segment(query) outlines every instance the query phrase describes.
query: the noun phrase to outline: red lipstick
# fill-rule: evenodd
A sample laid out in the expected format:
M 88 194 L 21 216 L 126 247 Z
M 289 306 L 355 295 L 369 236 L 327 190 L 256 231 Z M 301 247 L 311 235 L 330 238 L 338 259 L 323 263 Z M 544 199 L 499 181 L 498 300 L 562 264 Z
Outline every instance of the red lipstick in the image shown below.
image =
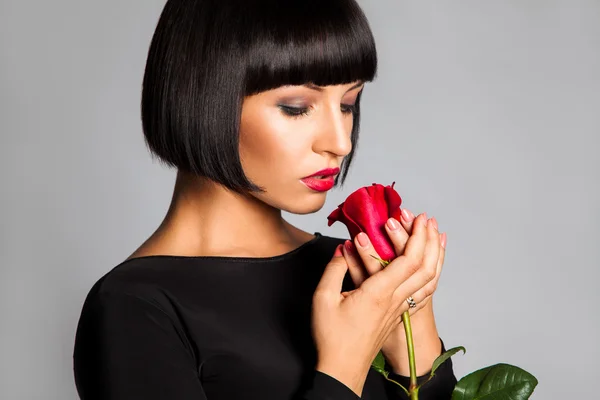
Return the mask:
M 311 189 L 316 191 L 323 192 L 331 189 L 334 185 L 335 177 L 339 172 L 339 168 L 328 168 L 316 172 L 311 175 L 306 177 L 301 180 L 305 185 Z

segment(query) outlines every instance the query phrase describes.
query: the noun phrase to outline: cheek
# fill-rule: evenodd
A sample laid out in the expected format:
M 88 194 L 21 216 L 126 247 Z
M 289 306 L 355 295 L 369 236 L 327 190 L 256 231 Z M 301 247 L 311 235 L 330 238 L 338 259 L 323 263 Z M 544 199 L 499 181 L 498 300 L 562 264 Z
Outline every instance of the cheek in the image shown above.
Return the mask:
M 244 169 L 255 176 L 268 175 L 272 177 L 289 173 L 294 173 L 293 166 L 298 165 L 310 150 L 310 134 L 307 126 L 299 121 L 276 115 L 265 115 L 260 119 L 258 115 L 250 119 L 245 119 L 240 137 L 240 155 L 243 159 Z M 274 175 L 272 171 L 280 171 Z

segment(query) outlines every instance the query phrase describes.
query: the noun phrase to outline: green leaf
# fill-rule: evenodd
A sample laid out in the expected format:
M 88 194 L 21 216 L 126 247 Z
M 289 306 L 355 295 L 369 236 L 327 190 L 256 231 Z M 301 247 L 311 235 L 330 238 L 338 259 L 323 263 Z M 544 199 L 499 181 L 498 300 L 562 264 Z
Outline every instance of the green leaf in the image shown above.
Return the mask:
M 443 353 L 434 360 L 432 368 L 430 375 L 433 377 L 435 373 L 435 372 L 443 362 L 444 362 L 449 358 L 458 352 L 462 350 L 464 355 L 466 353 L 466 349 L 462 346 L 458 346 L 450 349 Z
M 518 367 L 508 364 L 500 363 L 476 371 L 469 374 L 460 379 L 454 389 L 451 399 L 454 400 L 521 400 L 528 399 L 533 392 L 539 381 L 528 372 Z
M 385 359 L 381 351 L 379 351 L 374 360 L 372 363 L 372 365 L 376 370 L 380 371 L 384 371 L 385 367 Z
M 443 353 L 439 356 L 434 361 L 430 375 L 428 379 L 417 386 L 417 389 L 419 389 L 428 382 L 435 376 L 435 372 L 443 362 L 461 350 L 463 351 L 463 354 L 466 353 L 466 349 L 462 346 L 458 346 L 450 349 Z

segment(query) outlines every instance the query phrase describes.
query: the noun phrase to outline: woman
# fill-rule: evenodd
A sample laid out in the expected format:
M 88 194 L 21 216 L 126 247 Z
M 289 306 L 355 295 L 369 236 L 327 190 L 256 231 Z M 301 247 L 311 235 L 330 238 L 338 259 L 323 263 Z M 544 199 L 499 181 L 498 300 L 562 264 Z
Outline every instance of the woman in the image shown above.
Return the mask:
M 303 215 L 321 210 L 331 185 L 345 179 L 358 139 L 360 98 L 365 82 L 372 81 L 376 73 L 376 49 L 366 18 L 354 0 L 305 0 L 299 3 L 268 0 L 168 0 L 160 18 L 149 51 L 142 92 L 142 121 L 146 142 L 153 155 L 178 171 L 172 202 L 159 228 L 129 257 L 96 282 L 86 298 L 78 325 L 74 353 L 74 374 L 81 399 L 314 399 L 406 399 L 404 391 L 369 367 L 378 351 L 383 349 L 394 379 L 408 385 L 402 330 L 401 313 L 409 309 L 409 295 L 420 305 L 410 311 L 422 313 L 423 331 L 431 339 L 418 349 L 429 361 L 420 366 L 421 383 L 444 345 L 436 333 L 429 302 L 441 270 L 444 249 L 434 220 L 422 215 L 400 223 L 403 229 L 388 230 L 398 252 L 405 253 L 380 272 L 373 269 L 372 248 L 341 239 L 304 231 L 283 220 L 281 210 Z M 449 359 L 422 390 L 420 399 L 448 398 L 456 381 Z M 343 254 L 339 245 L 346 242 Z

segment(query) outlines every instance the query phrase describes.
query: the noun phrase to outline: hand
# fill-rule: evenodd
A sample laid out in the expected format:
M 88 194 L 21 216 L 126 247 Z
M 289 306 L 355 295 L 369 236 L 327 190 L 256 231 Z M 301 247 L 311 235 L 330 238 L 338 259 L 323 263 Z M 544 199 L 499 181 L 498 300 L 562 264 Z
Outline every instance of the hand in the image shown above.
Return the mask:
M 349 240 L 345 242 L 344 251 L 344 255 L 349 267 L 349 272 L 356 288 L 358 288 L 367 277 L 373 275 L 384 268 L 379 261 L 371 256 L 379 257 L 379 256 L 365 235 L 367 243 L 366 247 L 362 247 L 359 242 L 358 234 L 353 243 Z M 409 309 L 409 315 L 413 315 L 429 303 L 436 289 L 440 277 L 445 255 L 446 232 L 439 235 L 441 247 L 436 267 L 436 274 L 434 279 L 414 294 L 412 296 L 418 306 Z M 409 237 L 413 231 L 413 225 L 416 219 L 413 213 L 403 208 L 403 216 L 400 221 L 391 218 L 397 224 L 397 229 L 392 231 L 386 223 L 386 230 L 394 246 L 395 252 L 397 257 L 403 254 Z M 430 219 L 437 230 L 438 228 L 436 219 L 434 217 Z M 423 213 L 423 220 L 427 221 L 426 213 Z M 353 291 L 341 293 L 346 296 Z
M 413 232 L 406 244 L 404 254 L 394 259 L 384 270 L 365 279 L 358 288 L 349 293 L 339 293 L 349 268 L 340 246 L 325 269 L 313 296 L 312 313 L 312 332 L 318 355 L 316 368 L 344 383 L 360 396 L 364 382 L 373 360 L 393 330 L 398 327 L 403 312 L 408 311 L 409 307 L 405 299 L 425 286 L 436 276 L 435 263 L 439 256 L 439 234 L 431 223 L 426 226 L 424 218 L 419 218 L 414 226 Z
M 370 256 L 380 257 L 369 242 L 366 247 L 361 247 L 356 237 L 354 246 L 351 241 L 346 241 L 344 252 L 355 287 L 358 288 L 368 276 L 375 274 L 383 268 L 378 260 Z M 431 326 L 433 317 L 431 306 L 431 299 L 437 287 L 445 255 L 446 234 L 438 234 L 437 246 L 439 250 L 434 278 L 423 287 L 416 291 L 412 296 L 418 307 L 408 309 L 410 316 L 429 305 L 422 320 L 411 318 L 413 334 L 421 325 L 426 329 Z M 403 370 L 397 365 L 402 365 L 408 356 L 406 345 L 406 333 L 401 319 L 395 329 L 391 331 L 381 348 L 382 353 L 387 360 L 392 363 L 392 369 L 399 371 Z M 415 219 L 413 214 L 403 209 L 403 219 L 394 231 L 386 225 L 386 230 L 394 246 L 396 257 L 404 253 L 409 236 L 413 233 L 414 224 L 427 220 L 426 213 L 420 218 Z M 431 222 L 437 233 L 437 221 L 432 217 Z M 422 265 L 421 268 L 431 268 L 433 265 Z M 428 360 L 428 354 L 418 354 Z M 422 365 L 430 365 L 429 360 Z M 393 264 L 394 259 L 386 268 Z M 403 375 L 407 375 L 406 370 Z

